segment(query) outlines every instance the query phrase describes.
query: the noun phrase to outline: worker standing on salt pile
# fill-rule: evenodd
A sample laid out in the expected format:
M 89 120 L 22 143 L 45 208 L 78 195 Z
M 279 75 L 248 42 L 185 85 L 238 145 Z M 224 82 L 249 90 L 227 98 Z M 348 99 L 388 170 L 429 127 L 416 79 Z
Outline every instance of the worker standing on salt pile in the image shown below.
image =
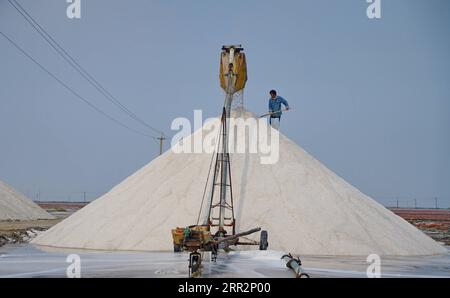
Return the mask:
M 288 102 L 283 98 L 281 96 L 277 96 L 277 94 L 276 90 L 271 90 L 270 92 L 269 107 L 269 115 L 270 113 L 269 121 L 270 125 L 274 128 L 278 130 L 280 125 L 281 118 L 282 112 L 281 106 L 282 104 L 286 107 L 286 111 L 290 109 Z

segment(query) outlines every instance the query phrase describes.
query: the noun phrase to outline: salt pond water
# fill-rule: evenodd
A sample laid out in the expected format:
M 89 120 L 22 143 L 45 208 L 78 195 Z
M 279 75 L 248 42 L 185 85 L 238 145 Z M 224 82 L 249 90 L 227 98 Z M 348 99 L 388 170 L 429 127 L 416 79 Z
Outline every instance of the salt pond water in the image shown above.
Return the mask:
M 67 256 L 74 253 L 80 255 L 81 265 L 81 277 L 109 277 L 162 278 L 187 277 L 188 271 L 188 255 L 165 252 L 131 252 L 72 250 L 45 251 L 30 244 L 0 247 L 0 277 L 66 277 L 66 271 L 70 263 L 66 262 Z M 217 263 L 204 262 L 203 277 L 214 278 L 234 277 L 257 278 L 292 278 L 293 274 L 280 259 L 282 252 L 272 251 L 246 251 L 219 255 Z M 416 257 L 397 257 L 381 258 L 381 271 L 382 277 L 443 277 L 450 278 L 450 254 L 440 256 Z M 365 257 L 342 257 L 302 256 L 304 270 L 310 274 L 312 278 L 331 277 L 348 277 L 365 278 L 368 265 Z

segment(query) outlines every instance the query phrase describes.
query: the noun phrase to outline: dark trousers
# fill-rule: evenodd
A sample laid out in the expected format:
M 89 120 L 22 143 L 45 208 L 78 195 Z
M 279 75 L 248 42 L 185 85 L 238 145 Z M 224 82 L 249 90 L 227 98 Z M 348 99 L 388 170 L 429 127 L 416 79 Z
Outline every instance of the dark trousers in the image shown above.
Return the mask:
M 279 117 L 271 117 L 269 118 L 269 122 L 271 127 L 277 130 L 279 130 L 281 120 L 281 116 Z
M 269 120 L 269 124 L 272 125 L 272 119 L 278 119 L 279 122 L 281 122 L 281 116 L 277 117 L 270 117 Z

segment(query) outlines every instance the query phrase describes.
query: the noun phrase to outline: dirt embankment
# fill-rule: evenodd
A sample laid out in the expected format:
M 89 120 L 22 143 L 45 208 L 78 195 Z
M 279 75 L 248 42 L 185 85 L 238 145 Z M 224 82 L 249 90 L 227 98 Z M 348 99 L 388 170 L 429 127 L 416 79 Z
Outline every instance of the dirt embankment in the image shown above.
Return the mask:
M 62 220 L 61 217 L 57 219 L 45 220 L 17 221 L 0 221 L 0 247 L 6 244 L 10 244 L 27 242 L 36 237 L 38 233 L 48 229 Z
M 56 219 L 34 220 L 20 221 L 16 220 L 0 221 L 0 247 L 6 244 L 11 244 L 29 242 L 41 232 L 46 230 L 55 225 L 75 212 L 84 207 L 87 203 L 59 202 L 37 202 L 39 206 L 51 214 L 56 217 Z

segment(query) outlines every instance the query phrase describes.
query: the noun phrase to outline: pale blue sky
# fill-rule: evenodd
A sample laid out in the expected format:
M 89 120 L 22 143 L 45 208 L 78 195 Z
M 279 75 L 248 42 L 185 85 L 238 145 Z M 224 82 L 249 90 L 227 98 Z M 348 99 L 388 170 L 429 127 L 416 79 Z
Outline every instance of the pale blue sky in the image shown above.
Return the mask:
M 274 87 L 295 109 L 283 119 L 282 130 L 286 135 L 356 187 L 379 200 L 392 197 L 423 199 L 423 204 L 434 204 L 429 198 L 436 196 L 450 206 L 450 59 L 450 2 L 446 0 L 382 0 L 382 20 L 369 20 L 366 15 L 366 0 L 326 1 L 311 0 L 273 1 L 264 0 L 230 1 L 154 1 L 82 0 L 82 19 L 72 20 L 66 18 L 66 0 L 18 0 L 39 23 L 118 99 L 143 119 L 171 135 L 170 124 L 175 117 L 193 117 L 193 109 L 203 109 L 206 118 L 219 114 L 224 97 L 218 83 L 218 63 L 222 44 L 241 43 L 247 52 L 249 79 L 245 95 L 246 107 L 257 114 L 266 111 L 268 91 Z M 106 191 L 155 157 L 159 148 L 156 142 L 131 133 L 95 112 L 68 92 L 0 37 L 0 178 L 26 193 L 48 193 L 85 191 L 99 193 Z M 9 36 L 47 67 L 89 100 L 141 132 L 146 128 L 124 116 L 92 87 L 79 77 L 5 0 L 0 0 L 0 30 Z

